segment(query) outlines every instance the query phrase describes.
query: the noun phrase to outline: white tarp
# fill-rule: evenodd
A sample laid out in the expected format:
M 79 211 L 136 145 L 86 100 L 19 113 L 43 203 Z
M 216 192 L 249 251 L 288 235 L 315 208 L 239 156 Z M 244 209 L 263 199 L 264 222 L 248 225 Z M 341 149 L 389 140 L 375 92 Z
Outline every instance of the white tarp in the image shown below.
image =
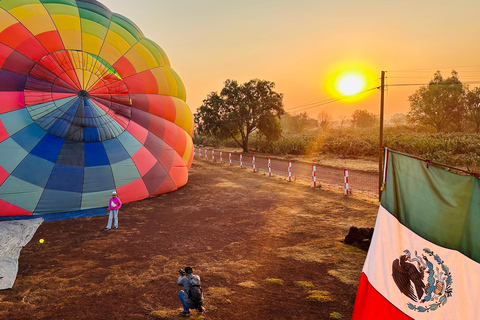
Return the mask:
M 24 220 L 4 221 L 0 222 L 0 290 L 12 288 L 16 278 L 18 270 L 18 259 L 22 248 L 31 240 L 37 229 L 43 221 L 43 217 L 36 219 Z

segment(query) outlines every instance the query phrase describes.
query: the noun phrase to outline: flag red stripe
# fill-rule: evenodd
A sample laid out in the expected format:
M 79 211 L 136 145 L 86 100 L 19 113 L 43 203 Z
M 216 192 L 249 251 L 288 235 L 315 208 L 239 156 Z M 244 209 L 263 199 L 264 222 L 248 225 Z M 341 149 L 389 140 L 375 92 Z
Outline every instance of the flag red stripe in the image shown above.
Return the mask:
M 352 320 L 361 320 L 384 319 L 414 319 L 407 316 L 392 304 L 384 297 L 370 284 L 366 275 L 362 272 L 357 293 Z

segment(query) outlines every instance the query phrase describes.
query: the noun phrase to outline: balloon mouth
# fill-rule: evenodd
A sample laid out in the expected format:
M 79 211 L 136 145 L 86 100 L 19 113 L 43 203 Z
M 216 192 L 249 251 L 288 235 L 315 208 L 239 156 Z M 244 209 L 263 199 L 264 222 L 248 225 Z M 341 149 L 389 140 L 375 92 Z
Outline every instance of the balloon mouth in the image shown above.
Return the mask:
M 85 90 L 80 90 L 78 93 L 78 97 L 83 100 L 88 100 L 90 97 L 89 93 Z
M 131 115 L 132 101 L 125 82 L 114 67 L 98 56 L 86 52 L 73 50 L 61 50 L 45 56 L 34 65 L 26 79 L 24 94 L 26 108 L 32 119 L 36 123 L 48 133 L 66 140 L 80 142 L 100 142 L 115 138 L 125 131 L 130 121 Z

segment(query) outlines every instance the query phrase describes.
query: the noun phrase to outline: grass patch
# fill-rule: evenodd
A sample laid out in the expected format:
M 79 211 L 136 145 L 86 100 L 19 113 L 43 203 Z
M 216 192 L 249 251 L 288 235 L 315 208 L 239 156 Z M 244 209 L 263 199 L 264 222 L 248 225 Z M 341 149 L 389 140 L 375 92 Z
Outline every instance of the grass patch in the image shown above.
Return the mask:
M 363 265 L 366 257 L 366 252 L 355 247 L 343 244 L 338 240 L 318 240 L 305 243 L 292 247 L 280 248 L 278 256 L 284 258 L 292 258 L 299 261 L 309 261 L 321 263 L 329 263 L 334 265 L 332 269 L 328 273 L 344 283 L 356 287 L 358 283 Z
M 225 275 L 226 274 L 230 274 L 233 276 L 239 274 L 243 275 L 252 273 L 257 270 L 258 267 L 261 267 L 261 265 L 254 261 L 244 260 L 239 260 L 235 261 L 219 262 L 208 263 L 204 263 L 200 266 L 204 273 L 219 274 Z M 237 246 L 241 245 L 240 241 L 229 245 Z
M 324 302 L 329 302 L 334 300 L 329 296 L 329 292 L 328 291 L 312 290 L 309 293 L 309 297 L 308 295 L 307 300 L 313 301 Z
M 337 312 L 333 312 L 332 314 L 331 312 L 329 317 L 332 319 L 342 319 L 343 317 L 343 315 Z
M 149 315 L 157 319 L 167 319 L 173 317 L 177 312 L 175 311 L 160 310 L 156 311 L 152 311 Z
M 329 269 L 328 274 L 336 278 L 342 282 L 348 285 L 352 285 L 355 288 L 357 288 L 360 275 L 361 271 L 349 269 L 350 268 L 339 268 L 341 269 L 334 270 L 330 270 Z
M 305 281 L 297 281 L 295 282 L 298 287 L 301 287 L 307 289 L 313 289 L 314 287 L 314 286 L 311 282 Z
M 231 294 L 233 293 L 226 288 L 222 287 L 210 287 L 206 289 L 205 298 L 209 303 L 209 308 L 210 310 L 214 310 L 216 309 L 215 304 L 229 304 L 232 302 L 226 297 Z
M 253 281 L 247 280 L 249 281 L 245 281 L 238 284 L 240 286 L 248 288 L 253 288 L 257 286 Z
M 276 284 L 280 284 L 283 285 L 284 281 L 285 280 L 273 278 L 267 278 L 265 281 L 268 283 Z

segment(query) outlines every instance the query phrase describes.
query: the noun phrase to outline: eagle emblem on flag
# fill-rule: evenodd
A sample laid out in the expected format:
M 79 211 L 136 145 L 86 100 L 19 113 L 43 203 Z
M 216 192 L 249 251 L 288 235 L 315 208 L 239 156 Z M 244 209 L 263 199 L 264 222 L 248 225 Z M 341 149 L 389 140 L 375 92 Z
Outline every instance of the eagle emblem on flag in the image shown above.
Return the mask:
M 401 256 L 393 261 L 392 266 L 392 277 L 400 292 L 409 298 L 414 302 L 407 303 L 408 308 L 415 311 L 420 312 L 434 311 L 447 303 L 448 298 L 452 297 L 452 275 L 448 267 L 440 257 L 428 248 L 424 248 L 420 255 L 415 251 L 413 256 L 410 250 L 406 249 Z

